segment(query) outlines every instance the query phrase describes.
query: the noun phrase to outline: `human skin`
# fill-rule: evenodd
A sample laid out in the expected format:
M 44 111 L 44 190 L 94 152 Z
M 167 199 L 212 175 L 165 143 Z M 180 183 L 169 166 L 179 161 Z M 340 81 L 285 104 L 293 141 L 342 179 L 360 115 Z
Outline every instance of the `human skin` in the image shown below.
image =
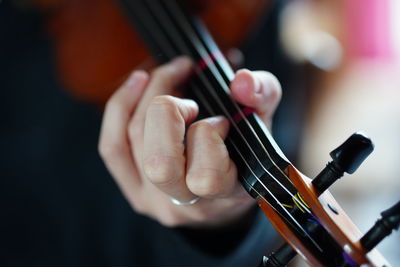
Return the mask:
M 195 121 L 198 114 L 198 105 L 192 100 L 172 96 L 176 90 L 190 75 L 192 68 L 192 62 L 187 57 L 179 57 L 157 68 L 150 73 L 142 70 L 134 70 L 129 78 L 112 96 L 107 103 L 104 114 L 99 143 L 99 152 L 105 164 L 133 209 L 140 214 L 146 215 L 169 227 L 183 226 L 200 227 L 215 227 L 231 223 L 241 217 L 254 205 L 254 201 L 245 191 L 238 181 L 236 166 L 230 158 L 224 141 L 229 129 L 229 121 L 221 116 L 211 117 Z M 251 72 L 245 69 L 238 71 L 230 86 L 232 97 L 238 102 L 254 109 L 268 127 L 281 95 L 281 86 L 272 74 L 262 71 Z M 192 200 L 198 196 L 200 200 L 193 205 L 177 206 L 171 202 L 171 197 L 183 202 Z

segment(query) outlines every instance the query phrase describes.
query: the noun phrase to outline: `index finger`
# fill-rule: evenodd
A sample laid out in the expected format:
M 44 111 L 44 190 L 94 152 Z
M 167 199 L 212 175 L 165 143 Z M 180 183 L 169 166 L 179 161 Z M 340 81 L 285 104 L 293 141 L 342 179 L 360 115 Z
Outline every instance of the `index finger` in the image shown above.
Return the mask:
M 137 120 L 143 121 L 148 106 L 153 98 L 159 95 L 169 95 L 190 76 L 192 64 L 190 59 L 182 56 L 174 59 L 170 62 L 159 67 L 151 74 L 151 80 L 143 96 L 142 101 L 138 105 L 137 110 L 135 114 Z
M 127 130 L 128 124 L 137 104 L 140 100 L 148 81 L 148 76 L 146 72 L 140 71 L 134 71 L 121 88 L 116 91 L 107 103 L 103 118 L 100 134 L 99 143 L 99 151 L 108 169 L 127 197 L 132 196 L 128 191 L 133 190 L 141 182 L 136 174 L 136 168 L 134 164 L 134 160 L 130 151 L 130 147 L 127 134 Z

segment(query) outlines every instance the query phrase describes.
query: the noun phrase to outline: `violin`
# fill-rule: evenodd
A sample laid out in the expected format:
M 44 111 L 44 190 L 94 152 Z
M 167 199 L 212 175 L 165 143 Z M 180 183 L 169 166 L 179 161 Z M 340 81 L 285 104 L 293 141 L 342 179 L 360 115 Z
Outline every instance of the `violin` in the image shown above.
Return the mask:
M 58 59 L 63 81 L 76 95 L 102 104 L 122 80 L 132 68 L 146 61 L 148 54 L 141 52 L 150 50 L 160 64 L 183 54 L 189 56 L 195 63 L 194 72 L 189 82 L 189 88 L 196 98 L 202 110 L 211 116 L 222 115 L 228 119 L 231 126 L 226 142 L 230 155 L 237 167 L 239 180 L 250 195 L 255 198 L 263 212 L 287 243 L 270 255 L 261 260 L 260 266 L 286 266 L 293 257 L 298 254 L 311 266 L 389 266 L 389 264 L 374 247 L 394 229 L 398 229 L 400 222 L 400 202 L 382 213 L 382 218 L 363 236 L 354 224 L 327 189 L 346 172 L 353 173 L 373 150 L 373 145 L 370 139 L 360 133 L 354 134 L 340 146 L 331 152 L 332 160 L 315 179 L 311 179 L 302 174 L 285 156 L 253 110 L 237 103 L 230 96 L 229 85 L 235 74 L 206 27 L 198 17 L 193 15 L 186 3 L 174 0 L 119 0 L 117 6 L 106 0 L 89 0 L 64 2 L 72 11 L 80 2 L 92 12 L 84 13 L 96 16 L 103 11 L 110 14 L 109 20 L 103 20 L 100 33 L 93 27 L 94 37 L 89 38 L 78 34 L 77 43 L 66 42 L 70 36 L 59 37 L 56 29 L 66 23 L 77 24 L 74 29 L 80 33 L 80 27 L 92 28 L 90 23 L 85 25 L 74 20 L 81 15 L 76 9 L 73 17 L 69 18 L 64 8 L 53 22 L 52 29 L 56 37 Z M 80 70 L 74 68 L 66 62 L 73 56 L 84 52 L 89 54 L 81 57 L 93 58 L 95 63 L 82 61 Z M 226 1 L 194 1 L 198 10 L 203 10 L 204 6 Z M 240 39 L 238 34 L 219 38 L 236 42 Z M 112 32 L 111 37 L 104 41 L 104 31 Z M 259 5 L 254 5 L 250 10 L 259 14 Z M 249 3 L 253 1 L 240 0 L 231 2 Z M 117 51 L 108 50 L 113 45 L 117 46 Z M 116 61 L 121 57 L 125 58 L 122 63 Z M 90 46 L 95 43 L 99 45 L 95 49 Z M 221 42 L 224 49 L 228 43 Z M 240 33 L 249 30 L 241 28 Z M 264 1 L 257 1 L 264 6 Z M 97 82 L 91 79 L 97 77 Z
M 60 81 L 68 92 L 78 99 L 103 107 L 112 94 L 126 79 L 131 71 L 136 68 L 148 69 L 155 66 L 152 54 L 136 27 L 132 27 L 129 16 L 116 0 L 32 0 L 43 13 L 47 15 L 47 30 L 53 41 L 56 65 Z M 233 47 L 237 47 L 261 17 L 269 4 L 269 0 L 190 0 L 191 8 L 212 31 L 212 35 L 216 40 L 223 51 Z M 78 65 L 76 59 L 80 59 Z

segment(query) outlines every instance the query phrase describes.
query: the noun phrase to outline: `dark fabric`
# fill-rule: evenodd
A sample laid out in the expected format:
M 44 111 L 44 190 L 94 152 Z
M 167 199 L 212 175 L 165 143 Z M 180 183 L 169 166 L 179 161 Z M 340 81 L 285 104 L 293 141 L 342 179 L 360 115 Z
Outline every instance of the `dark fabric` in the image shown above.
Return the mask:
M 97 154 L 97 146 L 101 115 L 97 109 L 85 103 L 80 103 L 66 94 L 58 83 L 52 56 L 52 44 L 42 30 L 40 17 L 30 9 L 16 9 L 6 1 L 0 5 L 0 152 L 0 266 L 12 267 L 83 266 L 255 266 L 274 243 L 276 233 L 259 211 L 241 233 L 243 237 L 232 238 L 225 241 L 239 243 L 230 247 L 230 251 L 217 256 L 204 252 L 204 240 L 198 241 L 196 234 L 162 227 L 156 222 L 134 213 L 122 196 Z M 210 234 L 209 246 L 223 244 L 220 239 L 222 234 Z

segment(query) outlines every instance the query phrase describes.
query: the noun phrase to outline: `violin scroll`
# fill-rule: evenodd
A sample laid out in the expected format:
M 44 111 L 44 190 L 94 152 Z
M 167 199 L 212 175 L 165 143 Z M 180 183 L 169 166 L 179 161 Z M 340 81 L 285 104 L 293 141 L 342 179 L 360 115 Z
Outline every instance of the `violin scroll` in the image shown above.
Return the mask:
M 345 173 L 354 173 L 361 164 L 373 150 L 373 144 L 369 138 L 360 133 L 355 133 L 341 145 L 330 153 L 332 160 L 316 178 L 312 180 L 300 173 L 295 167 L 290 164 L 285 171 L 298 192 L 294 195 L 293 202 L 285 205 L 291 216 L 296 216 L 303 229 L 303 233 L 315 242 L 317 248 L 313 248 L 302 235 L 296 234 L 296 230 L 275 214 L 271 215 L 275 211 L 268 207 L 264 201 L 259 201 L 260 206 L 266 215 L 284 238 L 287 243 L 269 256 L 263 259 L 260 266 L 286 266 L 298 252 L 312 266 L 350 266 L 354 267 L 363 265 L 370 266 L 390 266 L 387 262 L 374 247 L 394 230 L 398 228 L 400 223 L 400 202 L 382 213 L 383 218 L 377 221 L 368 233 L 363 236 L 333 197 L 326 189 Z

